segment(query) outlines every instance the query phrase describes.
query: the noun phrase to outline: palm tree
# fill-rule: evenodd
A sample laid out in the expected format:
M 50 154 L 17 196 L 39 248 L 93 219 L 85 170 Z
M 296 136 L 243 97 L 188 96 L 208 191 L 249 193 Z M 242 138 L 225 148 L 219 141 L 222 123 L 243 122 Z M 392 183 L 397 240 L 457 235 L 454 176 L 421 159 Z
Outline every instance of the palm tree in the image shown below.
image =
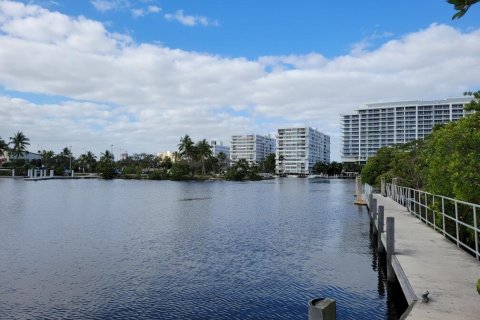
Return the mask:
M 179 154 L 183 157 L 185 157 L 189 163 L 193 158 L 195 152 L 195 148 L 194 144 L 192 140 L 187 133 L 183 138 L 180 139 L 180 143 L 178 145 Z
M 0 156 L 1 156 L 5 155 L 8 150 L 8 145 L 0 136 Z
M 13 146 L 11 149 L 12 154 L 16 157 L 17 160 L 26 150 L 26 146 L 30 145 L 29 140 L 23 133 L 24 132 L 18 132 L 12 137 L 10 137 L 10 142 L 9 144 Z
M 95 166 L 96 162 L 96 156 L 90 151 L 86 152 L 88 153 L 82 154 L 79 158 L 79 159 L 82 165 L 83 166 L 87 167 L 88 172 L 91 172 L 91 169 Z
M 114 159 L 114 157 L 112 153 L 108 150 L 107 150 L 103 153 L 101 153 L 100 161 L 113 161 Z
M 197 154 L 200 159 L 202 163 L 202 175 L 206 175 L 205 168 L 205 160 L 211 156 L 212 154 L 211 146 L 210 145 L 206 139 L 204 139 L 196 143 L 195 150 L 196 148 Z

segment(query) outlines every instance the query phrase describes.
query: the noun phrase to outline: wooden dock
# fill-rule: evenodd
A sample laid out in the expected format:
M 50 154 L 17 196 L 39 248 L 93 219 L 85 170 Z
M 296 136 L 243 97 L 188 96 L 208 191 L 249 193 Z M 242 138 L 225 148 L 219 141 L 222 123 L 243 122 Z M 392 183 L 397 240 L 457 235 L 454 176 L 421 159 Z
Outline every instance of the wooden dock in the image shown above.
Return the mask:
M 384 218 L 394 217 L 394 240 L 395 244 L 394 254 L 391 259 L 394 272 L 405 294 L 409 307 L 401 319 L 420 320 L 480 320 L 480 295 L 475 287 L 480 276 L 480 262 L 440 234 L 409 213 L 407 209 L 390 198 L 385 197 L 379 194 L 372 195 L 378 206 L 384 206 Z M 428 290 L 429 302 L 422 301 L 422 296 Z M 380 237 L 385 248 L 387 241 L 384 232 Z M 373 223 L 378 226 L 378 219 Z

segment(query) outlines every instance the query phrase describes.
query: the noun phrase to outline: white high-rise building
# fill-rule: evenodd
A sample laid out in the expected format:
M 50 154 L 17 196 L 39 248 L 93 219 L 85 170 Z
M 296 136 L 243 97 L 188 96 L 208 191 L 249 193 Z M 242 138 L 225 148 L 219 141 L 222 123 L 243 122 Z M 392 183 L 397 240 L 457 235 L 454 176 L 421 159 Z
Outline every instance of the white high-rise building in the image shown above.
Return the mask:
M 310 127 L 289 127 L 287 128 L 279 128 L 277 132 L 276 165 L 276 171 L 280 174 L 308 174 L 312 173 L 313 166 L 318 162 L 330 163 L 330 136 Z
M 275 153 L 275 139 L 269 136 L 265 136 L 254 134 L 249 135 L 236 135 L 232 136 L 231 140 L 230 153 L 230 159 L 232 163 L 237 161 L 241 159 L 245 159 L 251 164 L 260 162 L 265 159 L 268 155 Z
M 469 102 L 472 98 L 455 98 L 451 99 L 430 101 L 411 101 L 367 104 L 364 108 L 357 109 L 354 114 L 341 115 L 341 126 L 342 138 L 341 157 L 343 162 L 364 162 L 370 157 L 376 154 L 377 150 L 381 147 L 407 143 L 417 139 L 422 139 L 432 132 L 433 125 L 446 123 L 463 118 L 467 113 L 464 109 L 465 104 Z

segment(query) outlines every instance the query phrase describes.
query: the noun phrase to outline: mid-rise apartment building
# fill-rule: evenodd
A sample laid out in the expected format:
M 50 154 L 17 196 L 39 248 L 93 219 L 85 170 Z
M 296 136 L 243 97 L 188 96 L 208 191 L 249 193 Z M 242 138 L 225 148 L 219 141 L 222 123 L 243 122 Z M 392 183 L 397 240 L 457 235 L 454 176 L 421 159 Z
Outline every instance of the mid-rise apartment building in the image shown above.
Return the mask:
M 231 140 L 230 153 L 230 158 L 231 162 L 235 162 L 241 159 L 245 159 L 251 164 L 260 162 L 266 158 L 269 154 L 275 153 L 275 139 L 268 136 L 264 136 L 256 134 L 252 134 L 250 135 L 236 135 L 232 136 Z
M 429 101 L 411 101 L 367 104 L 366 107 L 358 109 L 354 114 L 341 115 L 341 128 L 342 138 L 341 157 L 343 162 L 364 162 L 370 157 L 376 154 L 377 150 L 381 147 L 407 143 L 417 139 L 422 139 L 432 132 L 434 126 L 463 118 L 467 113 L 464 109 L 465 104 L 469 102 L 471 98 L 456 98 L 452 99 Z
M 287 128 L 279 128 L 277 132 L 276 163 L 276 171 L 280 174 L 296 174 L 300 175 L 312 173 L 313 166 L 319 161 L 329 163 L 330 161 L 330 136 L 310 127 L 289 127 Z

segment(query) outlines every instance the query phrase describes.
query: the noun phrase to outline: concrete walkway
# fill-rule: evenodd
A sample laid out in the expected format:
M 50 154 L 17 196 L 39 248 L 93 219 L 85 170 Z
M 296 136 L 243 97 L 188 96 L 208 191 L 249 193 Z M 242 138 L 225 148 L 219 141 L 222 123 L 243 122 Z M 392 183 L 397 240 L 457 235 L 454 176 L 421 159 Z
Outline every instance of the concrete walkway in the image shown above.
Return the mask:
M 392 264 L 403 290 L 406 294 L 407 301 L 412 304 L 410 309 L 404 314 L 404 319 L 419 320 L 480 320 L 480 295 L 476 290 L 476 284 L 480 276 L 480 264 L 476 259 L 460 249 L 453 243 L 409 213 L 406 208 L 389 198 L 384 197 L 379 194 L 373 194 L 379 206 L 383 205 L 385 209 L 385 217 L 395 217 L 395 255 Z M 426 303 L 422 302 L 421 296 L 427 289 L 429 293 L 430 302 Z

